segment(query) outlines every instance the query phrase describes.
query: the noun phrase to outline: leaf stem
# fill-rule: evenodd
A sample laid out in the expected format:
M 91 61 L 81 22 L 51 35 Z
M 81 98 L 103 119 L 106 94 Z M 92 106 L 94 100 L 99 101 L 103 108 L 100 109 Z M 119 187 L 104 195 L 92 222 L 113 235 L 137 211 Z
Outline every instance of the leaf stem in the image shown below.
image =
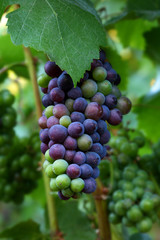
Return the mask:
M 24 47 L 24 51 L 26 62 L 31 80 L 32 82 L 34 93 L 36 103 L 37 117 L 38 119 L 42 114 L 42 108 L 40 95 L 37 83 L 37 78 L 36 69 L 33 58 L 31 52 L 29 48 Z M 45 187 L 47 204 L 48 210 L 49 223 L 50 227 L 51 235 L 51 239 L 54 239 L 55 234 L 59 232 L 57 217 L 56 212 L 55 204 L 53 196 L 50 195 L 49 180 L 47 176 L 45 174 L 43 170 L 43 178 Z M 42 156 L 42 160 L 43 162 L 43 158 Z
M 100 234 L 100 240 L 111 240 L 111 232 L 110 225 L 108 219 L 107 206 L 106 199 L 106 195 L 103 199 L 103 186 L 100 180 L 98 178 L 97 181 L 97 188 L 94 194 L 96 208 L 97 212 L 98 222 Z
M 14 63 L 7 65 L 0 69 L 0 75 L 4 73 L 10 69 L 14 67 L 19 66 L 25 67 L 26 65 L 26 63 L 24 62 L 16 62 L 18 63 Z

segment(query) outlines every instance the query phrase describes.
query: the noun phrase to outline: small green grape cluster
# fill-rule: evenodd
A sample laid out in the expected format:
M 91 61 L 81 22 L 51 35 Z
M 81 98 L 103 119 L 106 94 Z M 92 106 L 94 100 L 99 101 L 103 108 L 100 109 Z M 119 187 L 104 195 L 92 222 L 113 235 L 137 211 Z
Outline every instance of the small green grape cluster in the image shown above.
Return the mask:
M 17 137 L 13 129 L 16 123 L 16 112 L 12 106 L 14 100 L 14 96 L 7 90 L 2 90 L 0 93 L 0 105 L 1 109 L 0 114 L 0 200 L 6 202 L 12 201 L 18 204 L 22 202 L 25 194 L 31 192 L 35 188 L 37 184 L 36 180 L 40 177 L 40 173 L 41 172 L 37 171 L 38 167 L 38 163 L 41 157 L 40 151 L 40 147 L 39 134 L 37 133 L 32 134 L 29 138 L 21 138 Z
M 123 169 L 124 170 L 119 170 L 119 174 L 116 174 L 116 185 L 114 190 L 109 199 L 109 203 L 108 207 L 110 212 L 109 217 L 110 222 L 114 224 L 122 223 L 128 227 L 135 227 L 141 232 L 148 232 L 152 227 L 153 222 L 157 221 L 156 210 L 160 203 L 160 197 L 156 193 L 154 185 L 152 181 L 150 181 L 149 176 L 145 171 L 140 169 L 137 164 L 130 164 Z
M 123 129 L 118 130 L 117 137 L 113 137 L 110 142 L 110 147 L 112 148 L 111 152 L 117 159 L 117 161 L 121 167 L 124 167 L 130 163 L 131 163 L 137 159 L 139 149 L 143 147 L 145 143 L 145 139 L 144 135 L 140 132 L 134 130 L 121 128 Z

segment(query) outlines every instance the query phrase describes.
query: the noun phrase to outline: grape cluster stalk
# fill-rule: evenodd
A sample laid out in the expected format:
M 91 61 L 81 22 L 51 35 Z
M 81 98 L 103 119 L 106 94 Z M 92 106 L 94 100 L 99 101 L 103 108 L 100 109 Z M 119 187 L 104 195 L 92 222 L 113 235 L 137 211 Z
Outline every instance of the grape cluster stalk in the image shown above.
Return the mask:
M 70 198 L 79 198 L 82 193 L 93 193 L 96 189 L 96 179 L 99 175 L 99 170 L 98 166 L 100 162 L 106 155 L 106 149 L 105 145 L 110 141 L 110 133 L 108 129 L 108 124 L 116 126 L 121 123 L 123 115 L 128 113 L 131 108 L 131 103 L 129 99 L 122 95 L 117 86 L 121 81 L 119 74 L 112 68 L 111 64 L 107 61 L 105 52 L 101 50 L 99 59 L 94 59 L 91 65 L 90 71 L 86 71 L 82 79 L 81 78 L 75 88 L 71 77 L 66 71 L 62 71 L 55 62 L 48 61 L 45 65 L 45 73 L 41 74 L 38 79 L 38 83 L 41 89 L 44 94 L 42 98 L 42 103 L 45 108 L 42 115 L 39 119 L 40 132 L 41 148 L 42 153 L 46 155 L 43 165 L 45 172 L 50 179 L 50 187 L 53 192 L 58 192 L 59 197 L 63 200 L 67 200 Z
M 14 102 L 14 97 L 9 91 L 4 89 L 0 91 L 0 109 L 1 107 L 0 116 L 0 200 L 4 202 L 13 202 L 17 204 L 22 203 L 26 194 L 31 192 L 37 185 L 37 181 L 41 174 L 38 170 L 38 163 L 41 157 L 39 151 L 40 144 L 39 137 L 38 133 L 33 133 L 30 137 L 24 138 L 20 138 L 16 135 L 14 131 L 14 127 L 16 124 L 16 112 L 12 106 Z

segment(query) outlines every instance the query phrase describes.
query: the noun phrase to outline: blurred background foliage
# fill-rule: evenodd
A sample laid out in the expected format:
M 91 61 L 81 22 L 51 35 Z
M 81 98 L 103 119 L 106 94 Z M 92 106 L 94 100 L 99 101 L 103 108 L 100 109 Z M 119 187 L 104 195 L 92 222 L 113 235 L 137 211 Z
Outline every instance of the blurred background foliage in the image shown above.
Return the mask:
M 121 76 L 122 80 L 120 87 L 124 94 L 132 100 L 133 105 L 132 112 L 124 117 L 124 126 L 130 121 L 130 127 L 136 128 L 142 131 L 151 142 L 155 142 L 159 140 L 160 136 L 160 75 L 160 14 L 160 1 L 142 0 L 92 0 L 106 30 L 107 43 L 106 48 L 107 57 L 114 67 Z M 35 108 L 35 101 L 33 93 L 31 81 L 30 82 L 27 69 L 25 66 L 23 47 L 13 45 L 7 32 L 5 13 L 0 23 L 0 89 L 5 88 L 9 89 L 16 99 L 14 106 L 18 114 L 17 124 L 15 129 L 17 134 L 21 137 L 29 135 L 33 129 L 38 129 Z M 0 203 L 0 208 L 1 212 L 0 219 L 0 231 L 21 221 L 26 221 L 31 218 L 35 221 L 40 224 L 41 230 L 45 230 L 47 223 L 46 219 L 45 193 L 42 180 L 40 180 L 38 188 L 31 194 L 26 197 L 24 202 L 21 206 L 16 206 L 12 204 L 6 204 Z M 58 214 L 60 221 L 60 226 L 67 235 L 66 240 L 70 240 L 75 239 L 73 231 L 71 235 L 67 230 L 76 228 L 79 221 L 83 224 L 81 232 L 85 232 L 83 239 L 91 240 L 95 239 L 95 232 L 92 231 L 88 221 L 84 216 L 86 213 L 90 219 L 94 211 L 91 200 L 88 204 L 86 197 L 78 202 L 78 203 L 62 203 L 58 202 Z M 42 71 L 46 58 L 44 54 L 31 50 L 37 64 L 37 75 Z M 72 222 L 67 222 L 65 217 L 71 213 L 72 215 Z M 78 236 L 76 230 L 76 240 L 82 240 L 82 235 Z M 77 204 L 79 209 L 81 210 L 81 214 L 77 213 Z M 118 239 L 116 231 L 113 239 Z M 133 236 L 130 240 L 139 239 Z M 38 239 L 48 239 L 46 238 L 35 238 Z M 3 69 L 7 66 L 7 70 Z M 35 226 L 35 231 L 38 231 Z

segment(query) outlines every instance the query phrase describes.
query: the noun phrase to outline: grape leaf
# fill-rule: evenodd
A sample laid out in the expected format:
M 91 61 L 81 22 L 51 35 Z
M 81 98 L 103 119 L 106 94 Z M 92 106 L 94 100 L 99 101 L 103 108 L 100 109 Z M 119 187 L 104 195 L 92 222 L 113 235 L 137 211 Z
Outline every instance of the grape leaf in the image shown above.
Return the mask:
M 158 94 L 151 95 L 151 94 L 140 99 L 138 104 L 135 106 L 134 107 L 134 112 L 137 113 L 138 123 L 138 125 L 139 129 L 143 130 L 149 138 L 150 139 L 153 141 L 157 141 L 159 138 L 159 133 L 158 129 L 160 128 L 159 121 L 156 120 L 159 119 L 160 119 L 160 92 L 156 93 Z
M 160 62 L 160 46 L 159 42 L 160 36 L 160 27 L 156 28 L 154 28 L 150 31 L 145 33 L 144 36 L 146 40 L 146 52 L 150 57 L 153 60 L 158 63 Z
M 137 16 L 145 18 L 149 20 L 153 20 L 160 17 L 160 0 L 133 0 L 128 0 L 127 7 L 128 11 L 135 12 Z
M 22 222 L 12 227 L 7 229 L 0 233 L 0 238 L 5 238 L 15 240 L 27 240 L 31 239 L 36 240 L 49 240 L 49 237 L 41 233 L 40 229 L 40 225 L 35 222 L 31 220 L 27 220 L 29 221 Z
M 91 225 L 89 221 L 85 215 L 81 212 L 78 209 L 78 205 L 77 201 L 71 201 L 65 202 L 61 201 L 57 201 L 56 204 L 57 213 L 58 213 L 59 226 L 64 235 L 64 239 L 67 240 L 80 240 L 84 239 L 91 240 L 96 240 L 96 233 L 91 227 Z
M 12 42 L 17 45 L 22 44 L 27 47 L 31 47 L 39 51 L 43 51 L 49 56 L 51 60 L 56 62 L 62 69 L 67 71 L 71 76 L 75 84 L 83 77 L 85 70 L 89 70 L 91 61 L 95 58 L 99 58 L 99 46 L 103 47 L 106 43 L 105 32 L 98 16 L 95 10 L 89 1 L 81 0 L 9 0 L 0 2 L 1 14 L 4 9 L 4 2 L 7 4 L 16 3 L 20 5 L 19 9 L 8 14 L 8 31 L 11 35 Z
M 156 23 L 154 22 L 150 22 L 146 20 L 142 19 L 137 19 L 133 20 L 127 20 L 120 22 L 116 24 L 116 28 L 118 32 L 118 35 L 124 47 L 128 47 L 128 46 L 142 50 L 144 49 L 145 45 L 145 40 L 143 34 L 145 32 L 150 30 Z M 127 33 L 127 38 L 126 36 Z

